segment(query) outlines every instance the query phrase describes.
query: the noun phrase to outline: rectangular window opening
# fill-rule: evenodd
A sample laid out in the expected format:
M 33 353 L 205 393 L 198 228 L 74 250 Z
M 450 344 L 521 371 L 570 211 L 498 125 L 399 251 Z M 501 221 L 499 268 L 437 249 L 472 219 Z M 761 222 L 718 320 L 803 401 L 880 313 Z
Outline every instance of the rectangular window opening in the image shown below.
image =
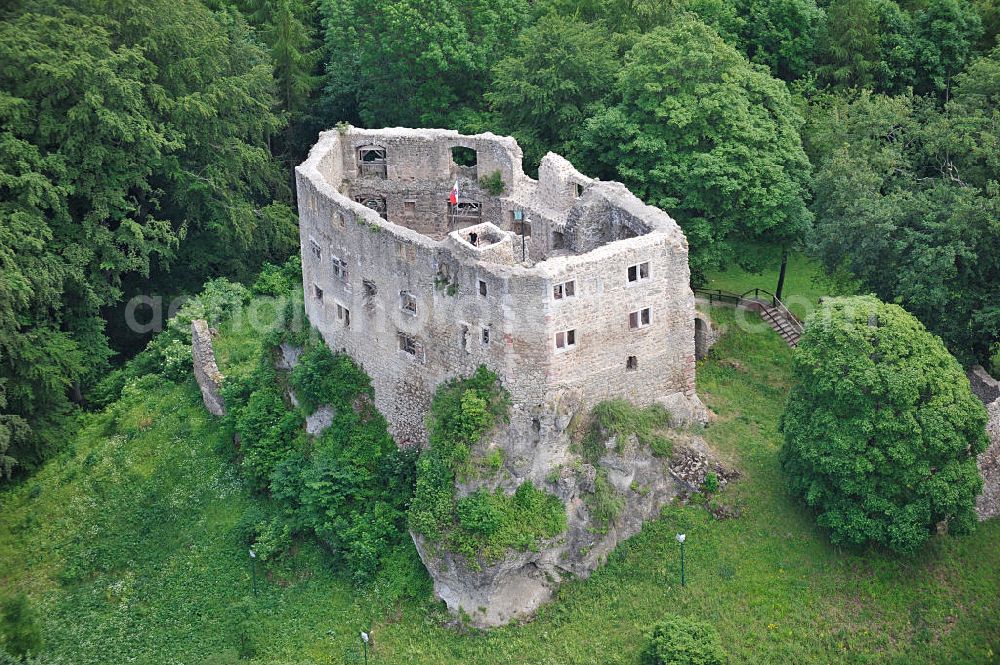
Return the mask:
M 490 330 L 487 328 L 482 328 L 482 343 L 484 346 L 488 346 L 490 342 Z
M 313 283 L 313 294 L 314 298 L 318 300 L 322 300 L 324 294 L 322 289 L 317 285 Z
M 637 371 L 638 365 L 637 356 L 632 355 L 627 357 L 626 364 L 626 371 Z
M 564 248 L 565 242 L 564 233 L 560 231 L 552 231 L 552 249 L 556 250 Z
M 336 312 L 337 320 L 341 322 L 345 327 L 350 327 L 350 311 L 345 307 L 339 303 L 337 303 L 336 308 Z
M 649 262 L 644 262 L 636 265 L 629 266 L 627 272 L 628 281 L 630 283 L 644 280 L 649 278 Z
M 415 338 L 404 333 L 398 333 L 397 337 L 399 350 L 412 356 L 417 355 L 417 343 Z
M 314 239 L 310 238 L 309 242 L 311 251 L 315 259 L 321 260 L 322 256 L 322 251 L 320 245 Z
M 400 306 L 403 312 L 413 315 L 417 315 L 417 303 L 414 295 L 406 291 L 402 291 L 400 294 Z
M 335 277 L 336 277 L 343 282 L 348 282 L 348 265 L 346 261 L 332 255 L 331 259 L 332 271 Z
M 571 298 L 575 296 L 575 280 L 570 280 L 553 286 L 553 298 L 556 300 L 561 300 L 567 298 Z
M 385 179 L 387 175 L 387 160 L 386 149 L 378 146 L 361 146 L 357 152 L 358 175 L 362 177 L 367 176 L 371 176 Z
M 569 329 L 571 330 L 562 331 L 555 333 L 555 345 L 557 350 L 565 350 L 574 347 L 576 343 L 575 329 Z
M 366 298 L 370 298 L 374 297 L 377 293 L 377 287 L 373 280 L 365 279 L 363 282 L 364 295 Z
M 651 312 L 650 308 L 643 308 L 643 309 L 635 311 L 629 313 L 629 325 L 630 329 L 638 329 L 650 325 L 651 319 Z
M 480 296 L 487 296 L 488 292 L 487 283 L 483 280 L 478 280 L 478 288 Z

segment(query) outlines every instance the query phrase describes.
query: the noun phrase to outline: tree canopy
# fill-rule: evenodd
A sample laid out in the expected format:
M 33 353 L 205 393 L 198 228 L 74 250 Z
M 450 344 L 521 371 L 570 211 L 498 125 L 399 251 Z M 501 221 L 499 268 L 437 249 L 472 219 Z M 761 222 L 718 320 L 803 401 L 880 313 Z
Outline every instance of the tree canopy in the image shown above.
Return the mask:
M 844 266 L 879 297 L 902 304 L 934 332 L 942 336 L 954 354 L 964 362 L 987 364 L 1000 338 L 1000 306 L 995 295 L 1000 278 L 1000 205 L 996 146 L 1000 145 L 995 101 L 1000 98 L 1000 51 L 988 57 L 982 58 L 957 79 L 954 98 L 940 111 L 932 101 L 912 96 L 886 97 L 864 93 L 853 101 L 831 96 L 820 102 L 807 131 L 809 149 L 816 163 L 813 250 L 831 269 Z
M 566 150 L 596 106 L 611 90 L 618 65 L 617 58 L 606 31 L 598 25 L 589 24 L 574 18 L 547 14 L 520 33 L 508 55 L 494 67 L 495 81 L 486 98 L 509 126 L 525 150 L 527 156 L 536 160 L 549 150 Z
M 750 264 L 751 256 L 740 251 L 744 242 L 763 240 L 790 245 L 808 229 L 811 216 L 805 204 L 810 168 L 797 131 L 801 120 L 784 85 L 761 67 L 750 64 L 738 51 L 724 42 L 714 31 L 690 15 L 682 15 L 668 27 L 658 28 L 643 36 L 627 54 L 611 105 L 589 120 L 580 147 L 586 161 L 594 165 L 601 177 L 622 179 L 639 197 L 670 212 L 679 221 L 690 242 L 692 272 L 697 275 L 734 257 Z
M 829 529 L 832 542 L 854 545 L 878 544 L 900 553 L 915 553 L 944 520 L 952 533 L 966 533 L 976 526 L 975 501 L 982 485 L 975 457 L 987 447 L 985 408 L 970 388 L 961 367 L 940 341 L 902 308 L 868 296 L 827 300 L 808 320 L 793 361 L 797 382 L 791 391 L 781 425 L 786 440 L 780 456 L 791 491 L 816 511 L 818 524 Z
M 69 408 L 69 391 L 98 377 L 112 354 L 104 330 L 102 308 L 115 307 L 129 289 L 128 281 L 155 278 L 176 265 L 184 266 L 184 282 L 197 282 L 214 271 L 248 276 L 262 260 L 288 253 L 296 239 L 285 183 L 266 146 L 270 134 L 282 126 L 275 110 L 270 64 L 242 20 L 233 12 L 213 13 L 197 2 L 99 3 L 28 0 L 0 24 L 0 258 L 0 380 L 5 383 L 7 407 L 31 433 L 7 436 L 10 456 L 31 467 L 59 437 L 52 429 Z M 1 416 L 10 432 L 12 418 Z
M 320 0 L 320 7 L 329 57 L 327 63 L 326 104 L 337 119 L 358 120 L 369 126 L 447 126 L 451 117 L 478 106 L 489 80 L 490 66 L 510 45 L 528 14 L 526 0 L 391 0 Z

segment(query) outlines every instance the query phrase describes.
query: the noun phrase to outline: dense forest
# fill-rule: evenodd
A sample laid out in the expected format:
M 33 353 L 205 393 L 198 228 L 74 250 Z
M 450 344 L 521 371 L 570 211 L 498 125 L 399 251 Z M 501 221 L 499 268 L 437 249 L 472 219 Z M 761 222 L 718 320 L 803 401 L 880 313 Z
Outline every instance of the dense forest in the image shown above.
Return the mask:
M 996 362 L 1000 329 L 1000 4 L 995 0 L 252 0 L 240 1 L 15 0 L 3 9 L 0 36 L 0 456 L 4 475 L 30 472 L 63 444 L 77 411 L 102 405 L 110 372 L 147 343 L 125 320 L 165 317 L 174 298 L 196 292 L 207 279 L 223 276 L 249 284 L 265 261 L 279 262 L 298 250 L 291 174 L 320 130 L 345 121 L 361 126 L 437 126 L 514 135 L 522 145 L 529 170 L 549 150 L 562 153 L 589 174 L 622 181 L 640 197 L 674 215 L 689 237 L 693 281 L 731 263 L 752 270 L 774 265 L 794 249 L 821 259 L 827 270 L 913 312 L 965 364 Z

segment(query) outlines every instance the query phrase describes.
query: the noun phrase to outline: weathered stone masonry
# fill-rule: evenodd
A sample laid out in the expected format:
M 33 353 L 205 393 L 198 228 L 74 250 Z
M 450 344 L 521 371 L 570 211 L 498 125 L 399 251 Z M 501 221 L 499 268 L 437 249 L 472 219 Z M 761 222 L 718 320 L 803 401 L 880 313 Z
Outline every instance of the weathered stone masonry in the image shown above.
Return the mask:
M 976 510 L 981 521 L 1000 516 L 1000 382 L 989 375 L 983 367 L 977 366 L 968 371 L 968 376 L 972 390 L 983 402 L 986 407 L 988 416 L 987 429 L 990 445 L 977 459 L 979 470 L 984 482 L 983 492 L 977 497 Z
M 217 365 L 212 344 L 212 331 L 205 320 L 197 319 L 192 322 L 192 353 L 194 374 L 202 394 L 204 405 L 209 412 L 216 416 L 221 416 L 225 414 L 225 405 L 221 393 L 221 385 L 224 378 Z
M 581 174 L 560 156 L 549 153 L 541 163 L 537 182 L 523 174 L 520 148 L 513 139 L 487 134 L 464 136 L 449 130 L 349 129 L 324 132 L 305 162 L 296 169 L 306 311 L 329 345 L 354 357 L 372 378 L 377 403 L 399 443 L 425 441 L 424 419 L 434 390 L 444 379 L 471 374 L 482 362 L 498 373 L 513 399 L 511 428 L 539 438 L 554 425 L 554 407 L 569 394 L 581 408 L 611 397 L 624 397 L 643 405 L 660 399 L 679 412 L 703 412 L 695 394 L 694 299 L 690 289 L 686 239 L 676 223 L 663 211 L 643 204 L 619 183 L 596 181 Z M 480 186 L 479 179 L 498 173 L 505 190 L 496 197 Z M 476 166 L 459 166 L 453 159 L 453 147 L 474 150 Z M 458 180 L 459 206 L 449 205 L 449 192 Z

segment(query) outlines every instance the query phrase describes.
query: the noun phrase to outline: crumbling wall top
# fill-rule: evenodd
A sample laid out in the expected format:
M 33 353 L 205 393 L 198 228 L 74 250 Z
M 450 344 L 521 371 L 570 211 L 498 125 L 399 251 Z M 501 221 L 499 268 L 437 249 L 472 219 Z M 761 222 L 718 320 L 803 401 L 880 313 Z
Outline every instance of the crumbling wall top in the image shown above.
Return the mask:
M 555 274 L 576 263 L 601 258 L 591 254 L 611 245 L 615 252 L 662 243 L 686 253 L 686 239 L 675 221 L 664 211 L 644 204 L 621 183 L 600 181 L 580 173 L 568 160 L 549 152 L 540 163 L 538 181 L 523 174 L 521 149 L 513 138 L 487 133 L 468 135 L 445 129 L 361 129 L 348 126 L 324 132 L 306 160 L 296 170 L 300 178 L 308 181 L 319 195 L 334 200 L 340 208 L 350 211 L 358 220 L 389 233 L 403 241 L 430 249 L 469 250 L 448 234 L 487 221 L 501 234 L 517 234 L 526 220 L 546 235 L 532 238 L 530 261 L 526 239 L 509 238 L 508 245 L 464 253 L 484 263 L 496 263 L 511 269 Z M 447 203 L 453 188 L 475 199 L 476 215 L 481 207 L 484 216 L 452 215 Z M 503 190 L 497 193 L 482 182 L 499 174 Z M 456 149 L 466 149 L 473 163 L 457 163 Z M 381 197 L 375 206 L 367 205 L 363 195 Z M 419 203 L 420 196 L 432 203 Z M 422 224 L 413 221 L 423 215 Z

